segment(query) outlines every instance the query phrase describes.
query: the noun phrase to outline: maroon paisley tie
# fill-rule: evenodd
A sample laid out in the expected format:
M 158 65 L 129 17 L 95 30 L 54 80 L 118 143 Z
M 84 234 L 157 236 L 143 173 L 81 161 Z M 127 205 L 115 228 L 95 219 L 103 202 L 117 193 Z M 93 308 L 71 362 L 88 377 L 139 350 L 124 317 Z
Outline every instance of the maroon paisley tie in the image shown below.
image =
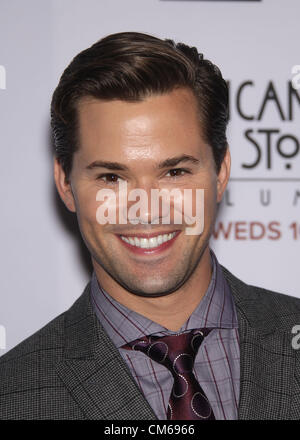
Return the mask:
M 207 328 L 202 328 L 178 335 L 162 336 L 146 336 L 122 346 L 122 348 L 142 351 L 153 360 L 163 365 L 169 369 L 174 379 L 174 383 L 172 388 L 168 406 L 167 417 L 168 420 L 214 420 L 215 418 L 210 404 L 202 388 L 198 382 L 193 372 L 195 357 L 204 338 L 213 329 Z

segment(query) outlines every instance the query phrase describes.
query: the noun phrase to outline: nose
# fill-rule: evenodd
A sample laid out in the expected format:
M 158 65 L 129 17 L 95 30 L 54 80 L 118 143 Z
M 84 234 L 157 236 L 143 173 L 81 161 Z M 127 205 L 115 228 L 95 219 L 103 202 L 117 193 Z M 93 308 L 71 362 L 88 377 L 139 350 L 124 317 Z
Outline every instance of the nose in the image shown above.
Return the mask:
M 141 223 L 142 224 L 148 224 L 152 223 L 158 220 L 160 216 L 155 206 L 152 206 L 151 201 L 151 194 L 154 186 L 149 183 L 141 183 L 135 186 L 137 187 L 131 189 L 128 194 L 128 221 L 133 224 Z

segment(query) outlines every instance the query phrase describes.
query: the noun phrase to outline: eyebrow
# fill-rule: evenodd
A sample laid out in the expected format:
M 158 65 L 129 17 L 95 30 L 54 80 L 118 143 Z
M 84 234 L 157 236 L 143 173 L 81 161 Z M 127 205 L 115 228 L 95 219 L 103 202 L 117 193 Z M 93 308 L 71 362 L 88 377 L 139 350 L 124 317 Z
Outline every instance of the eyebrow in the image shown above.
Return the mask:
M 188 162 L 198 164 L 200 163 L 200 160 L 193 156 L 184 154 L 179 156 L 168 158 L 158 164 L 158 169 L 175 166 L 182 162 Z M 100 167 L 105 168 L 112 170 L 129 171 L 129 168 L 125 165 L 118 162 L 114 162 L 97 160 L 88 165 L 86 168 L 90 170 L 96 168 Z

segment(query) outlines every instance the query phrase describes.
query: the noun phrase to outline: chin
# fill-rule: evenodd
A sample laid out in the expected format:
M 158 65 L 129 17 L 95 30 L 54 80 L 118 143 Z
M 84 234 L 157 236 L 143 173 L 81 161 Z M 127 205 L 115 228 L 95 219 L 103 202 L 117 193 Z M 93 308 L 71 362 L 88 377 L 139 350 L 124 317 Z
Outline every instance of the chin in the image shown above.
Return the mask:
M 162 283 L 144 283 L 140 284 L 134 283 L 128 282 L 130 283 L 119 281 L 122 286 L 129 292 L 137 296 L 146 298 L 153 297 L 161 297 L 169 295 L 176 291 L 183 283 L 174 283 L 175 280 L 172 280 L 172 283 L 166 283 L 166 280 L 162 280 Z

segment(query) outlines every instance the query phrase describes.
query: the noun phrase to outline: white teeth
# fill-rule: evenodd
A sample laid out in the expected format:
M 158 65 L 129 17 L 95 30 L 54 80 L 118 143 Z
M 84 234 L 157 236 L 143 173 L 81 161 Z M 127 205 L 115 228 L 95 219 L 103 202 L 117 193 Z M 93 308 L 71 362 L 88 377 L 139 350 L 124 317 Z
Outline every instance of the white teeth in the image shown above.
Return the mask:
M 149 245 L 152 249 L 152 247 L 156 247 L 158 245 L 157 240 L 155 237 L 151 237 L 148 241 L 149 241 Z
M 145 248 L 149 246 L 147 246 L 148 244 L 148 240 L 145 238 L 141 238 L 140 241 L 140 246 L 141 248 Z
M 130 243 L 129 239 L 128 239 L 123 236 L 121 236 L 122 240 L 128 243 L 129 245 Z
M 129 237 L 129 241 L 131 245 L 135 245 L 135 242 L 133 238 Z
M 154 248 L 171 239 L 176 235 L 176 232 L 172 232 L 172 233 L 160 235 L 146 239 L 148 238 L 129 237 L 121 236 L 121 239 L 125 241 L 127 243 L 140 248 Z

